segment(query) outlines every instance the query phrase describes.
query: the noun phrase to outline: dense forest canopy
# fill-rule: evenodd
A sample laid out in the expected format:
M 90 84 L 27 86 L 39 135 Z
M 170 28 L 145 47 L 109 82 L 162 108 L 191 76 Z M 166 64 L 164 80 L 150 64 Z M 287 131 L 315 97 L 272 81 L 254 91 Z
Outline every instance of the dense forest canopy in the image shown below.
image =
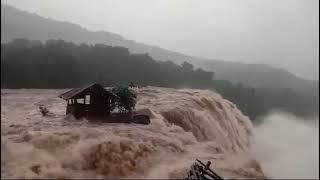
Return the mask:
M 199 58 L 157 47 L 129 40 L 123 37 L 119 34 L 107 31 L 91 31 L 77 24 L 47 18 L 31 13 L 14 8 L 5 4 L 1 4 L 1 43 L 8 42 L 16 38 L 26 38 L 32 40 L 40 40 L 44 42 L 50 39 L 61 39 L 75 43 L 102 44 L 113 46 L 119 46 L 128 48 L 130 53 L 148 53 L 154 60 L 165 61 L 169 60 L 177 64 L 180 64 L 186 61 L 202 69 L 215 72 L 215 79 L 227 80 L 236 83 L 241 82 L 247 85 L 264 90 L 275 91 L 281 89 L 290 88 L 297 93 L 310 94 L 318 94 L 319 90 L 318 86 L 318 82 L 300 78 L 289 72 L 279 68 L 275 68 L 264 64 L 252 64 L 236 62 L 232 62 L 225 60 Z M 261 63 L 268 61 L 267 58 L 265 61 L 261 61 Z M 197 37 L 197 33 L 193 36 Z M 216 34 L 211 35 L 216 36 Z
M 123 85 L 133 82 L 141 86 L 148 85 L 168 87 L 184 87 L 214 89 L 228 99 L 235 103 L 241 111 L 255 121 L 260 116 L 275 108 L 291 112 L 297 115 L 304 116 L 310 115 L 318 113 L 319 101 L 315 99 L 318 94 L 311 94 L 307 96 L 304 94 L 298 94 L 288 87 L 277 91 L 272 91 L 252 88 L 240 83 L 235 84 L 225 80 L 214 80 L 214 72 L 204 70 L 200 68 L 196 68 L 191 64 L 187 62 L 178 65 L 170 61 L 156 61 L 147 54 L 131 54 L 126 47 L 114 47 L 101 44 L 87 45 L 89 44 L 76 44 L 59 40 L 49 40 L 44 43 L 40 41 L 32 41 L 25 39 L 16 39 L 10 42 L 1 44 L 1 88 L 69 88 L 82 86 L 89 83 L 98 82 L 106 86 Z

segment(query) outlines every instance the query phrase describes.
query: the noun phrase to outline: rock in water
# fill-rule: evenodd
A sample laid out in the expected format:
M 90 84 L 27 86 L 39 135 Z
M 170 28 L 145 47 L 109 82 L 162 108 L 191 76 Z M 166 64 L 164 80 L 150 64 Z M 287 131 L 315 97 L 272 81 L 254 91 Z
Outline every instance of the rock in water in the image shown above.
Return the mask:
M 146 124 L 144 125 L 150 124 L 150 120 L 149 116 L 141 114 L 140 115 L 138 114 L 139 115 L 134 115 L 133 118 L 133 123 L 140 124 Z

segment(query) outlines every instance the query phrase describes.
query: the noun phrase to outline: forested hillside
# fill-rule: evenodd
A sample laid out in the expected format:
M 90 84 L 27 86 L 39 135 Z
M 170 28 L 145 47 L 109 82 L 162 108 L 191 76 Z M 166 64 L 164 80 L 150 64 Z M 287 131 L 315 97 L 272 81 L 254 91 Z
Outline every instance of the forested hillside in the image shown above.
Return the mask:
M 127 48 L 121 47 L 114 47 L 101 44 L 90 45 L 84 44 L 77 45 L 73 43 L 60 40 L 49 40 L 45 43 L 38 41 L 32 41 L 25 39 L 17 39 L 11 42 L 1 44 L 1 88 L 69 88 L 82 86 L 89 83 L 96 82 L 102 83 L 106 86 L 121 85 L 126 85 L 132 82 L 141 86 L 148 85 L 167 87 L 180 87 L 203 88 L 215 90 L 236 104 L 243 112 L 254 120 L 263 115 L 274 108 L 278 108 L 297 114 L 295 115 L 306 116 L 317 113 L 318 103 L 315 99 L 315 95 L 304 96 L 297 94 L 290 89 L 282 89 L 274 92 L 258 90 L 241 83 L 234 83 L 224 80 L 214 80 L 214 72 L 203 70 L 199 68 L 194 68 L 192 64 L 185 62 L 179 65 L 169 61 L 156 61 L 147 54 L 131 54 Z
M 214 71 L 216 79 L 227 80 L 236 83 L 240 82 L 248 85 L 262 89 L 266 89 L 274 91 L 279 88 L 283 89 L 290 88 L 297 93 L 318 94 L 318 82 L 308 80 L 299 78 L 292 74 L 284 70 L 271 67 L 267 65 L 239 63 L 217 60 L 200 58 L 194 57 L 171 51 L 158 47 L 144 44 L 125 39 L 117 34 L 104 31 L 90 31 L 78 25 L 72 23 L 57 21 L 19 10 L 9 6 L 1 4 L 1 42 L 7 42 L 16 38 L 25 38 L 33 40 L 38 40 L 45 41 L 51 39 L 61 39 L 76 43 L 97 44 L 104 44 L 112 46 L 120 46 L 128 48 L 129 52 L 134 53 L 148 53 L 153 59 L 163 61 L 171 61 L 180 64 L 185 61 L 209 71 Z

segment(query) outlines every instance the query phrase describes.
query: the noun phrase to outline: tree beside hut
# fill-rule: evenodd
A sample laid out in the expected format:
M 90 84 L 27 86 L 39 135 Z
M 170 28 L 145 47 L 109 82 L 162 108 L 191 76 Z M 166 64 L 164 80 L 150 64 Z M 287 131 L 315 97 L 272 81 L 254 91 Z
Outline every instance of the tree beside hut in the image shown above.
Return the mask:
M 127 87 L 115 87 L 108 90 L 99 84 L 95 83 L 81 88 L 76 88 L 68 91 L 60 95 L 59 97 L 67 101 L 66 114 L 72 114 L 77 119 L 81 117 L 92 118 L 105 118 L 107 122 L 120 122 L 144 124 L 149 124 L 150 120 L 149 116 L 132 112 L 135 108 L 137 95 L 136 96 L 135 92 Z M 119 113 L 110 113 L 116 108 L 118 109 Z

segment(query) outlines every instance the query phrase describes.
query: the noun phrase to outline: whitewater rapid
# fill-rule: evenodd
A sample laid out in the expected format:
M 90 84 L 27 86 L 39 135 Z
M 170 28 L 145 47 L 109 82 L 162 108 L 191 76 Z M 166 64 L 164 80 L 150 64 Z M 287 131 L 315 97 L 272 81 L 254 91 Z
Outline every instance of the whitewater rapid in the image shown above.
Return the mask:
M 128 124 L 117 124 L 95 123 L 89 122 L 85 119 L 77 120 L 69 116 L 65 116 L 66 102 L 56 96 L 67 90 L 43 90 L 29 89 L 13 90 L 1 89 L 1 178 L 184 178 L 187 170 L 197 158 L 203 161 L 212 160 L 211 168 L 223 178 L 261 178 L 265 177 L 258 163 L 251 154 L 251 148 L 253 141 L 253 128 L 249 118 L 243 115 L 232 102 L 222 98 L 219 94 L 206 90 L 161 88 L 157 87 L 146 87 L 135 90 L 139 96 L 136 110 L 149 115 L 152 123 L 148 125 Z M 45 104 L 53 115 L 44 118 L 40 113 L 38 107 L 41 104 Z

